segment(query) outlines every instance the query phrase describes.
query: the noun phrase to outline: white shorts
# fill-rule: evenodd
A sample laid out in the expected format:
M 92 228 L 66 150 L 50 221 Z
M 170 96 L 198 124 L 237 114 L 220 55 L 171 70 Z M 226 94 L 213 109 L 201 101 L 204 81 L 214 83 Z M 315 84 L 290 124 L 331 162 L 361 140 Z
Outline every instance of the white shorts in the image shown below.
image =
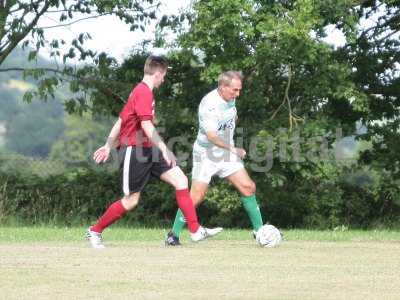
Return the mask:
M 222 160 L 224 159 L 217 160 L 208 158 L 206 155 L 196 156 L 194 154 L 193 159 L 192 180 L 200 181 L 205 183 L 209 183 L 214 175 L 218 175 L 221 179 L 229 176 L 245 167 L 241 159 L 237 157 L 230 160 Z

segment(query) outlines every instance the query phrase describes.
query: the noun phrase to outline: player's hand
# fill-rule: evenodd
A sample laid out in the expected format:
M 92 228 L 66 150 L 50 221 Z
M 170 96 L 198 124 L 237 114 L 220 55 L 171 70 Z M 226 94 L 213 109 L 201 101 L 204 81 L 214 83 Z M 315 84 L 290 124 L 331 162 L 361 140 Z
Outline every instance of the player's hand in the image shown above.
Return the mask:
M 105 162 L 108 160 L 110 154 L 110 150 L 112 150 L 107 146 L 102 146 L 94 152 L 93 157 L 94 161 L 98 164 Z
M 162 152 L 163 157 L 169 166 L 175 167 L 177 164 L 177 160 L 174 154 L 168 149 L 166 149 L 166 150 Z
M 240 148 L 233 147 L 231 150 L 231 152 L 235 154 L 241 158 L 242 159 L 244 159 L 247 153 L 246 152 L 244 149 Z

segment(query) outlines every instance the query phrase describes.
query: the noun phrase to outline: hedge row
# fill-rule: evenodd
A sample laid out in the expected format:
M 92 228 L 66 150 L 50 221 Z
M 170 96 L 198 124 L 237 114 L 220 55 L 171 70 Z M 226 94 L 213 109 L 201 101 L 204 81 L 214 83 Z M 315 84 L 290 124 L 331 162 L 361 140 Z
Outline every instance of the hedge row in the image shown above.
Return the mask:
M 119 184 L 119 176 L 117 172 L 108 172 L 89 169 L 78 169 L 59 175 L 54 175 L 43 178 L 31 175 L 0 173 L 0 223 L 5 224 L 11 220 L 24 224 L 49 224 L 80 225 L 89 224 L 98 218 L 109 204 L 121 195 Z M 267 221 L 282 227 L 333 228 L 343 225 L 353 227 L 364 228 L 381 224 L 386 225 L 396 219 L 399 214 L 399 205 L 394 203 L 389 204 L 376 191 L 350 185 L 344 182 L 299 182 L 295 180 L 276 189 L 264 182 L 257 182 L 257 195 L 263 215 Z M 201 221 L 208 225 L 219 225 L 227 227 L 249 227 L 250 223 L 241 205 L 238 194 L 225 182 L 219 181 L 213 183 L 207 195 L 207 200 L 198 210 Z M 177 208 L 172 187 L 154 180 L 146 188 L 137 209 L 126 216 L 120 224 L 139 224 L 143 226 L 170 226 Z

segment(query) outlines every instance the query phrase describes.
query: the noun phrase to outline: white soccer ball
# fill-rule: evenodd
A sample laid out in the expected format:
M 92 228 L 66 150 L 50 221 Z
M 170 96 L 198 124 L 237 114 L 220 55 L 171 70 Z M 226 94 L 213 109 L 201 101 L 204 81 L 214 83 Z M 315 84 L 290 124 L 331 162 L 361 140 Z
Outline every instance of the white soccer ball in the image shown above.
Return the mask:
M 282 236 L 280 231 L 274 226 L 270 224 L 265 224 L 257 231 L 256 235 L 256 239 L 259 244 L 264 247 L 274 247 L 278 245 L 279 245 L 282 240 Z

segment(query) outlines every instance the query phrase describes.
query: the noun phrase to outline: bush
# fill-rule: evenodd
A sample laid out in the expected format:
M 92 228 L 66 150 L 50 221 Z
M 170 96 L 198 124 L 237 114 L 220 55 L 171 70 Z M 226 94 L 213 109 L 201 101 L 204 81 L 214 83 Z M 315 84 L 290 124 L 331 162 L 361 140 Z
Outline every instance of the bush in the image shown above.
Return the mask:
M 348 175 L 339 178 L 323 181 L 313 178 L 306 180 L 302 177 L 282 178 L 277 186 L 266 176 L 254 176 L 257 181 L 257 197 L 264 220 L 283 228 L 298 227 L 332 229 L 341 226 L 363 228 L 388 224 L 394 224 L 399 213 L 398 190 L 387 177 L 376 178 L 364 185 L 359 184 L 359 174 Z M 66 171 L 62 174 L 43 177 L 12 172 L 5 173 L 0 171 L 0 224 L 15 221 L 28 225 L 33 224 L 87 225 L 95 221 L 115 199 L 121 197 L 118 171 L 109 171 L 87 168 Z M 198 209 L 200 219 L 204 225 L 215 226 L 250 228 L 250 222 L 242 206 L 238 193 L 227 182 L 219 180 L 210 186 L 205 202 Z M 135 211 L 126 215 L 118 224 L 139 224 L 143 226 L 171 226 L 177 209 L 174 192 L 171 187 L 156 180 L 152 180 L 141 195 L 141 200 Z

